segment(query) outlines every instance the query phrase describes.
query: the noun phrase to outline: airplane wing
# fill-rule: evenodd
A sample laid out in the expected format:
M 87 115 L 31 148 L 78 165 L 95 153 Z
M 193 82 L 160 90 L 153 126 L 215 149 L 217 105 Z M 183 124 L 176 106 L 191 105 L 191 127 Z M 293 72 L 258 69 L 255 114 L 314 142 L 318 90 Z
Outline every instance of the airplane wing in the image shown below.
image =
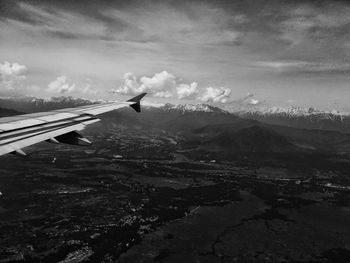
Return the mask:
M 65 143 L 77 145 L 89 145 L 92 143 L 77 132 L 84 129 L 87 125 L 100 121 L 96 116 L 103 113 L 127 106 L 131 107 L 137 112 L 141 112 L 140 101 L 147 93 L 143 93 L 125 102 L 116 102 L 101 104 L 97 104 L 79 107 L 56 110 L 31 114 L 19 115 L 10 117 L 0 118 L 0 155 L 11 153 L 16 153 L 22 155 L 27 155 L 23 152 L 22 148 L 38 143 L 42 141 L 47 141 L 55 143 Z

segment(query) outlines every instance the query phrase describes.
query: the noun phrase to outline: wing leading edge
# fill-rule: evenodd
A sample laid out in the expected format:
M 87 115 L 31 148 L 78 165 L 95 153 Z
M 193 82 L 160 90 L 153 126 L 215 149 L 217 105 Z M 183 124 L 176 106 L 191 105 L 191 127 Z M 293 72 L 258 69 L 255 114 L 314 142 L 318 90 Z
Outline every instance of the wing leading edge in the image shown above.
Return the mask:
M 101 114 L 107 112 L 124 107 L 129 106 L 133 108 L 136 112 L 141 112 L 140 101 L 147 93 L 143 93 L 125 102 L 116 102 L 101 104 L 97 104 L 73 108 L 64 109 L 38 113 L 21 115 L 10 117 L 0 118 L 0 155 L 11 153 L 17 153 L 21 155 L 25 155 L 22 148 L 38 143 L 42 141 L 47 141 L 55 143 L 64 143 L 80 145 L 87 145 L 92 144 L 87 139 L 80 135 L 77 131 L 83 130 L 88 125 L 100 121 L 96 116 Z

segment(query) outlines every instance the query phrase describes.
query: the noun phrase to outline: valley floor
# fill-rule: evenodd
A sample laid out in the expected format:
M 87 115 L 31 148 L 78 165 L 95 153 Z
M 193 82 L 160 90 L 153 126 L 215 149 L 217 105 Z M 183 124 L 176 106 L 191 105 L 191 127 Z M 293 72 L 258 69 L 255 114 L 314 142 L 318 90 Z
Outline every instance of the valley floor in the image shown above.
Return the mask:
M 257 165 L 248 166 L 241 162 L 228 162 L 210 159 L 196 160 L 176 150 L 172 138 L 150 135 L 143 137 L 139 134 L 123 135 L 113 136 L 96 138 L 94 146 L 89 148 L 39 145 L 28 159 L 7 155 L 0 160 L 0 262 L 186 262 L 347 262 L 350 257 L 350 185 L 344 170 L 323 170 L 310 167 L 306 169 L 292 169 L 283 165 Z M 118 149 L 110 145 L 119 140 Z

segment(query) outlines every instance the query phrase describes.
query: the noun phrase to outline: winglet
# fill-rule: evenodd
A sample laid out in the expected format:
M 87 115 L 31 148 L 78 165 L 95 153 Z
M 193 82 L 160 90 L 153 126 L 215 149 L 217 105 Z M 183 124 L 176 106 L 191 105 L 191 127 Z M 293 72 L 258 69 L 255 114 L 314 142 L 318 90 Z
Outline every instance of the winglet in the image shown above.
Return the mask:
M 148 93 L 143 93 L 141 94 L 136 96 L 128 100 L 127 102 L 134 102 L 134 104 L 131 104 L 130 107 L 132 107 L 136 112 L 140 112 L 141 110 L 140 100 Z
M 11 153 L 16 155 L 27 156 L 27 155 L 24 151 L 20 149 L 16 149 L 15 151 L 11 152 Z

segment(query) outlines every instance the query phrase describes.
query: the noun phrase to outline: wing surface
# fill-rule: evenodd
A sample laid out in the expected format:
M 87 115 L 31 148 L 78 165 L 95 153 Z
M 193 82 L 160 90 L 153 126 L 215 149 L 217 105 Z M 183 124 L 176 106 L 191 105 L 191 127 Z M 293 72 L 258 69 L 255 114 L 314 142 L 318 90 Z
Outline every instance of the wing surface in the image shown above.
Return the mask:
M 88 125 L 100 121 L 97 116 L 103 113 L 115 110 L 123 107 L 130 106 L 138 112 L 140 112 L 140 101 L 147 93 L 143 93 L 125 102 L 116 102 L 100 104 L 96 104 L 73 108 L 69 108 L 44 112 L 0 118 L 0 155 L 11 153 L 16 153 L 25 155 L 22 148 L 44 141 L 59 143 L 59 142 L 72 144 L 83 145 L 89 144 L 88 140 L 76 132 L 82 130 Z

